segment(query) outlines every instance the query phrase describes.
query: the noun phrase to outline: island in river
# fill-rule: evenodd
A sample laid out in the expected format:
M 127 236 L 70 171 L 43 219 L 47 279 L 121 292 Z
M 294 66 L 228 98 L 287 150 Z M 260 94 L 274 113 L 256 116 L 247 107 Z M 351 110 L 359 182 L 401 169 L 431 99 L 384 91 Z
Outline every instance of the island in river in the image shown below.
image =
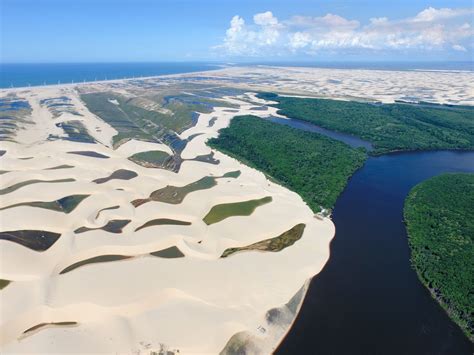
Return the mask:
M 459 174 L 440 175 L 420 183 L 411 190 L 405 204 L 404 212 L 409 238 L 409 244 L 412 251 L 411 259 L 419 278 L 451 316 L 461 327 L 472 340 L 474 339 L 474 294 L 472 290 L 474 282 L 474 225 L 472 216 L 474 211 L 474 174 Z

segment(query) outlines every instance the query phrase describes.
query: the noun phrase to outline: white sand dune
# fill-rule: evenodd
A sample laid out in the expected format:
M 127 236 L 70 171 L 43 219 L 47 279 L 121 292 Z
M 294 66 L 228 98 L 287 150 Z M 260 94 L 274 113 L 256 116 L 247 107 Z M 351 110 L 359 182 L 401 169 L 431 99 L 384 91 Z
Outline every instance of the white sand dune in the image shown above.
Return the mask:
M 163 144 L 130 140 L 113 151 L 111 140 L 116 131 L 86 110 L 73 88 L 48 88 L 29 89 L 23 95 L 33 108 L 34 129 L 20 130 L 16 138 L 19 143 L 1 142 L 0 147 L 8 152 L 2 157 L 2 169 L 12 171 L 0 176 L 3 189 L 33 179 L 45 181 L 71 179 L 75 181 L 53 183 L 41 182 L 21 187 L 1 196 L 0 208 L 32 201 L 53 201 L 69 195 L 89 195 L 70 214 L 26 205 L 0 210 L 1 231 L 42 230 L 61 233 L 61 237 L 46 251 L 38 252 L 9 241 L 0 240 L 0 278 L 13 281 L 0 292 L 0 345 L 3 353 L 130 353 L 134 351 L 148 352 L 165 348 L 191 354 L 211 354 L 220 352 L 235 333 L 244 332 L 261 351 L 268 351 L 275 347 L 288 329 L 291 323 L 269 324 L 265 317 L 269 309 L 284 306 L 323 266 L 329 256 L 329 243 L 334 234 L 334 227 L 330 219 L 318 220 L 298 195 L 267 180 L 264 175 L 219 152 L 214 153 L 219 165 L 185 160 L 178 174 L 166 170 L 145 168 L 130 161 L 128 157 L 141 151 L 158 150 L 173 153 Z M 220 128 L 226 127 L 235 114 L 276 115 L 274 108 L 267 111 L 250 110 L 254 105 L 241 100 L 225 98 L 240 107 L 237 113 L 218 107 L 210 114 L 201 114 L 196 125 L 181 134 L 183 140 L 196 133 L 203 133 L 191 141 L 182 153 L 183 160 L 212 152 L 205 142 L 211 137 L 216 137 Z M 61 140 L 47 141 L 49 134 L 62 135 L 57 128 L 51 113 L 39 103 L 43 98 L 66 95 L 81 112 L 81 120 L 99 144 L 78 143 Z M 242 174 L 237 178 L 219 178 L 215 187 L 190 193 L 180 204 L 150 202 L 135 208 L 130 202 L 168 185 L 183 186 L 207 176 L 219 176 L 238 169 Z M 219 258 L 226 248 L 249 245 L 261 240 L 275 237 L 299 223 L 307 224 L 303 237 L 293 245 L 280 252 L 241 252 L 226 258 Z M 272 196 L 272 202 L 257 208 L 251 216 L 234 216 L 209 226 L 201 220 L 214 205 L 261 198 Z M 131 257 L 123 260 L 88 264 L 62 274 L 63 270 L 75 263 L 103 255 L 121 255 Z M 99 229 L 74 234 L 79 227 L 100 228 L 112 220 L 130 220 L 121 233 L 112 233 Z M 130 180 L 112 180 L 97 185 L 93 180 L 106 177 L 118 169 L 134 170 L 138 176 Z M 191 225 L 162 225 L 134 230 L 156 217 L 191 222 Z M 149 254 L 170 247 L 177 247 L 185 257 L 168 259 Z M 103 159 L 67 153 L 73 151 L 93 151 L 110 157 Z M 43 170 L 66 164 L 73 168 Z M 207 127 L 212 117 L 218 117 L 213 127 Z M 42 323 L 46 324 L 25 334 L 26 330 Z
M 78 95 L 78 89 L 92 92 L 113 90 L 127 96 L 131 84 L 128 80 L 90 84 L 53 86 L 23 89 L 0 90 L 0 97 L 13 92 L 17 97 L 28 101 L 32 109 L 31 123 L 19 128 L 14 142 L 0 141 L 0 149 L 7 152 L 0 158 L 1 170 L 9 171 L 0 175 L 0 231 L 36 230 L 60 233 L 59 239 L 46 251 L 36 251 L 11 241 L 0 240 L 0 279 L 12 281 L 0 293 L 0 350 L 2 354 L 33 353 L 148 353 L 168 350 L 179 354 L 216 354 L 229 344 L 245 346 L 248 353 L 270 353 L 284 336 L 295 318 L 311 278 L 321 270 L 329 256 L 329 244 L 335 233 L 334 225 L 329 218 L 318 219 L 298 195 L 270 181 L 262 174 L 219 152 L 213 152 L 219 164 L 188 160 L 212 152 L 205 142 L 238 115 L 278 116 L 275 108 L 253 109 L 271 104 L 254 96 L 253 90 L 269 90 L 293 95 L 331 97 L 342 99 L 359 98 L 389 102 L 399 99 L 413 99 L 444 103 L 474 104 L 473 73 L 411 72 L 261 67 L 247 68 L 239 67 L 207 72 L 204 81 L 201 73 L 150 78 L 144 82 L 164 85 L 179 82 L 180 78 L 199 79 L 199 83 L 237 87 L 249 92 L 222 100 L 238 106 L 237 110 L 216 106 L 212 113 L 200 114 L 196 125 L 178 135 L 184 140 L 198 133 L 180 154 L 183 161 L 179 173 L 140 166 L 127 159 L 133 154 L 153 150 L 174 153 L 166 144 L 130 140 L 114 150 L 111 141 L 118 131 L 87 110 Z M 224 258 L 220 257 L 227 248 L 246 246 L 279 235 L 300 223 L 306 224 L 302 239 L 279 252 L 245 251 Z M 149 197 L 152 192 L 167 186 L 183 187 L 207 176 L 215 177 L 216 186 L 190 193 L 178 204 L 152 201 L 134 208 L 132 201 Z M 273 201 L 259 207 L 249 216 L 233 216 L 211 225 L 204 224 L 203 217 L 217 204 L 261 199 L 269 196 Z M 4 209 L 11 205 L 38 201 L 49 202 L 77 194 L 88 196 L 69 213 L 25 205 Z M 98 144 L 67 141 L 63 130 L 56 123 L 79 120 Z M 41 100 L 65 96 L 80 115 L 63 112 L 56 116 Z M 137 176 L 128 180 L 115 179 L 98 184 L 94 180 L 108 177 L 120 168 L 135 172 Z M 167 219 L 192 223 L 188 225 L 157 225 L 135 230 L 154 219 Z M 121 260 L 91 263 L 71 269 L 77 262 L 109 255 L 122 256 Z M 101 229 L 113 220 L 126 221 L 120 234 Z M 183 257 L 167 258 L 149 254 L 175 247 Z M 91 151 L 105 155 L 108 159 L 72 154 L 78 151 Z M 241 171 L 240 176 L 223 178 L 224 173 Z M 92 229 L 81 233 L 77 229 L 83 227 Z M 32 179 L 38 182 L 21 186 Z

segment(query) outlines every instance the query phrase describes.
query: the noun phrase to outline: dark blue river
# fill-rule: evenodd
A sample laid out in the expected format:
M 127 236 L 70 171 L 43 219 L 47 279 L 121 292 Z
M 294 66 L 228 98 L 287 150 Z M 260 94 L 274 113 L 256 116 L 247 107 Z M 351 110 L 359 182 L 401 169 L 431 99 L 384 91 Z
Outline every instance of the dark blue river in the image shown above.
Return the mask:
M 369 158 L 365 165 L 351 178 L 346 188 L 337 201 L 332 218 L 336 226 L 336 235 L 331 244 L 331 256 L 321 273 L 314 277 L 303 305 L 293 327 L 278 349 L 277 354 L 397 354 L 433 354 L 460 355 L 473 353 L 473 345 L 433 298 L 418 279 L 410 264 L 410 254 L 405 227 L 403 223 L 403 207 L 405 198 L 412 187 L 424 180 L 445 172 L 474 172 L 474 152 L 448 151 L 398 153 Z

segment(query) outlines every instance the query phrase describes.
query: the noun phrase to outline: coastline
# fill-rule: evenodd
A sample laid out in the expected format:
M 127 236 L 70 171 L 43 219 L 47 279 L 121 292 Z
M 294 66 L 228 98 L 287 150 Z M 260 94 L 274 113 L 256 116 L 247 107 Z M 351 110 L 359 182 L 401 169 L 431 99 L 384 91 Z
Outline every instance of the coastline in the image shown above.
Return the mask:
M 95 85 L 118 84 L 126 84 L 136 80 L 152 80 L 187 77 L 191 79 L 196 76 L 208 76 L 202 83 L 217 83 L 224 86 L 238 88 L 249 91 L 272 91 L 277 92 L 283 96 L 287 95 L 314 98 L 331 99 L 347 101 L 394 103 L 398 100 L 404 100 L 416 94 L 418 87 L 417 79 L 421 81 L 425 87 L 423 95 L 418 97 L 417 101 L 430 103 L 462 105 L 474 106 L 474 97 L 459 96 L 460 91 L 467 93 L 474 88 L 471 83 L 474 78 L 474 71 L 459 72 L 437 71 L 424 72 L 420 71 L 407 71 L 368 69 L 346 69 L 303 67 L 252 66 L 229 66 L 211 70 L 121 79 L 56 84 L 48 85 L 28 86 L 13 88 L 0 88 L 0 95 L 10 91 L 19 92 L 36 88 L 69 88 Z M 233 81 L 228 79 L 249 72 L 255 72 L 255 74 L 275 76 L 274 83 L 261 83 L 256 75 L 254 79 L 250 76 L 245 80 Z M 393 87 L 390 93 L 382 93 L 385 81 L 389 81 Z M 294 83 L 311 80 L 315 82 L 310 85 L 300 85 Z M 373 72 L 380 74 L 375 78 L 371 77 Z M 444 92 L 443 97 L 438 94 Z
M 223 67 L 225 68 L 212 69 L 203 71 L 187 72 L 172 74 L 155 75 L 151 76 L 135 77 L 116 79 L 101 80 L 69 83 L 50 84 L 44 85 L 39 85 L 25 86 L 9 88 L 0 88 L 0 94 L 4 92 L 11 91 L 20 91 L 36 89 L 44 89 L 59 88 L 57 89 L 69 88 L 92 85 L 95 84 L 115 84 L 126 83 L 131 81 L 140 80 L 148 80 L 164 78 L 172 78 L 198 74 L 200 75 L 205 73 L 214 72 L 219 72 L 227 69 L 230 67 Z

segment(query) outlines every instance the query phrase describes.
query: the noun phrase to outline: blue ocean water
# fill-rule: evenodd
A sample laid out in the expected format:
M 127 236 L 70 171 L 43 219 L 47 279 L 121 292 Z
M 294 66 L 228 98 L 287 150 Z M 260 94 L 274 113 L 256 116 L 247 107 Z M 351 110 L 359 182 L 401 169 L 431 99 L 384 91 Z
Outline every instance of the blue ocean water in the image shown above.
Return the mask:
M 101 80 L 108 80 L 182 73 L 202 71 L 216 69 L 220 67 L 218 64 L 214 64 L 185 62 L 182 63 L 178 62 L 169 63 L 161 62 L 159 63 L 52 63 L 30 64 L 0 64 L 0 88 L 20 87 L 44 85 L 49 85 L 53 84 Z
M 101 80 L 110 80 L 137 77 L 153 76 L 211 70 L 219 68 L 223 65 L 216 63 L 190 62 L 161 62 L 157 63 L 53 63 L 29 64 L 0 63 L 0 88 L 21 87 L 77 82 Z M 474 62 L 326 62 L 316 61 L 314 62 L 265 62 L 243 63 L 239 65 L 256 65 L 289 66 L 343 69 L 367 69 L 390 70 L 427 70 L 474 71 Z

